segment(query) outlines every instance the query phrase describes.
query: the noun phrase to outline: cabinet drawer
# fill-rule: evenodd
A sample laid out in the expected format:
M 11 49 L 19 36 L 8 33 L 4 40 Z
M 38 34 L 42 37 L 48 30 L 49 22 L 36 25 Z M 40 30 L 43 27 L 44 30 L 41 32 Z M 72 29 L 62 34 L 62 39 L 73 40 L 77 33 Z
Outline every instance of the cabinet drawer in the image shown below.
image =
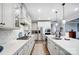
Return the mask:
M 66 51 L 62 49 L 60 49 L 59 52 L 60 55 L 72 55 Z
M 48 49 L 51 55 L 58 55 L 59 53 L 59 48 L 54 42 L 49 39 L 48 40 Z

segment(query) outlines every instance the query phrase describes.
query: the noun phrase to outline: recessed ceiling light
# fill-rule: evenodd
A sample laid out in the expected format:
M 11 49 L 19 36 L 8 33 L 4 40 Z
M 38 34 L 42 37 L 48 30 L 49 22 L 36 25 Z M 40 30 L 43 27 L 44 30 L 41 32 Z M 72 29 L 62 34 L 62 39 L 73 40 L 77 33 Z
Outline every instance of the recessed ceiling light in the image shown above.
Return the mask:
M 50 20 L 50 18 L 47 19 Z
M 55 12 L 57 10 L 53 9 L 52 8 L 52 12 Z
M 75 8 L 74 11 L 78 11 L 79 8 Z
M 65 24 L 66 22 L 66 20 L 62 20 L 62 23 Z
M 39 12 L 41 12 L 41 9 L 36 10 Z

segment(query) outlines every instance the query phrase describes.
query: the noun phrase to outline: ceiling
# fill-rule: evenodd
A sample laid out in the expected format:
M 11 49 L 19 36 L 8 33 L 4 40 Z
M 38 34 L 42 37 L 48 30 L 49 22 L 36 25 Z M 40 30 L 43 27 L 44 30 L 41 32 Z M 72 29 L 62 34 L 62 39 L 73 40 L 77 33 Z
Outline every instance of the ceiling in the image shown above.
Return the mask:
M 57 10 L 58 12 L 57 16 L 57 20 L 61 20 L 63 15 L 63 10 L 62 3 L 28 3 L 24 4 L 26 5 L 28 11 L 31 15 L 33 20 L 52 20 L 52 21 L 56 20 L 56 14 L 54 10 Z M 74 17 L 79 17 L 75 15 L 79 15 L 79 8 L 78 10 L 79 6 L 79 3 L 66 3 L 65 8 L 64 6 L 65 10 L 64 14 L 65 12 L 64 16 L 65 14 L 65 19 L 67 19 L 68 20 L 73 18 Z M 53 11 L 52 12 L 52 10 L 53 10 Z M 73 16 L 73 17 L 72 18 L 72 16 Z

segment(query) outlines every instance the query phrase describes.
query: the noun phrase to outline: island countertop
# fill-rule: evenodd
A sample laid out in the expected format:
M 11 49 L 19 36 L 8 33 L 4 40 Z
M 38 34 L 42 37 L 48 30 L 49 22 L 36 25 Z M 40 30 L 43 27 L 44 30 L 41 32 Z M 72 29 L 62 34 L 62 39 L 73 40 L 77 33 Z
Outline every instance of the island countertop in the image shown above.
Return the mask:
M 70 38 L 69 39 L 71 40 L 66 40 L 63 38 L 60 40 L 54 40 L 53 37 L 55 36 L 51 35 L 46 35 L 48 38 L 49 39 L 54 42 L 59 46 L 61 47 L 68 52 L 73 55 L 79 55 L 79 40 L 78 39 Z

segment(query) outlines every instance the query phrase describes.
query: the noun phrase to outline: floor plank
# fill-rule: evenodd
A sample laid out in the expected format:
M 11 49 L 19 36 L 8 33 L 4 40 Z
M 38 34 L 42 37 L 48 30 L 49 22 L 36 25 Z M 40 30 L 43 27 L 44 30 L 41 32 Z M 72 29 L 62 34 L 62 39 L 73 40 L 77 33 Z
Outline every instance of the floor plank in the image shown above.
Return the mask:
M 47 49 L 45 45 L 45 41 L 39 40 L 40 41 L 36 41 L 35 44 L 34 48 L 33 49 L 32 55 L 49 55 L 48 49 Z

